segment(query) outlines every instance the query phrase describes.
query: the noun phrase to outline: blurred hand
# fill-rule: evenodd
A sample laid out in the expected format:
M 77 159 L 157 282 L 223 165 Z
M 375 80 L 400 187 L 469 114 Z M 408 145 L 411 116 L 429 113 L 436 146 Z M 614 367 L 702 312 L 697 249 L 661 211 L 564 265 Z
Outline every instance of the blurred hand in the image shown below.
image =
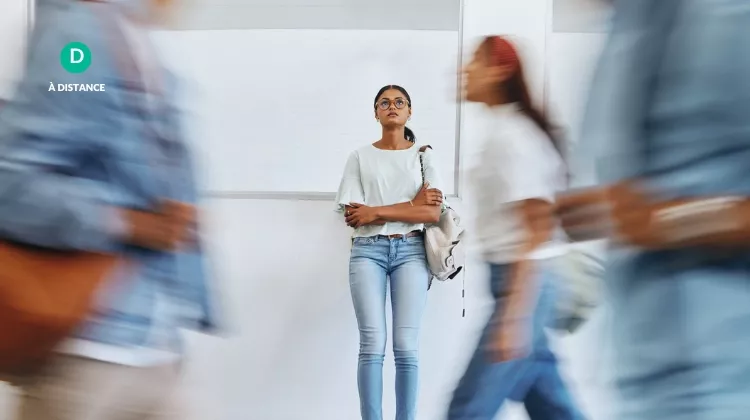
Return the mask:
M 658 225 L 654 223 L 654 214 L 661 209 L 668 207 L 669 203 L 656 204 L 649 201 L 644 194 L 632 184 L 618 184 L 607 189 L 606 194 L 610 209 L 612 223 L 613 239 L 630 245 L 634 245 L 646 248 L 658 247 L 663 244 L 663 236 Z
M 615 238 L 625 243 L 648 249 L 665 249 L 689 246 L 739 246 L 745 248 L 750 238 L 750 202 L 746 199 L 735 197 L 708 197 L 663 201 L 653 201 L 633 184 L 621 184 L 608 188 L 608 196 L 611 204 Z M 676 211 L 684 215 L 672 218 Z
M 556 198 L 556 211 L 564 230 L 573 241 L 584 241 L 594 239 L 599 239 L 607 235 L 610 222 L 610 215 L 609 204 L 606 190 L 597 188 L 563 194 Z
M 196 223 L 196 212 L 194 206 L 174 201 L 168 200 L 163 202 L 155 212 L 149 212 L 129 210 L 124 210 L 122 214 L 128 226 L 129 235 L 127 240 L 130 244 L 154 250 L 173 250 L 194 238 L 193 234 Z
M 557 202 L 557 212 L 561 220 L 563 228 L 572 239 L 577 241 L 582 240 L 598 239 L 609 236 L 611 239 L 637 246 L 650 247 L 659 243 L 660 233 L 652 221 L 654 212 L 666 205 L 657 205 L 647 199 L 633 183 L 623 183 L 612 186 L 586 190 L 559 196 Z
M 162 205 L 160 213 L 170 221 L 169 223 L 174 226 L 178 236 L 176 246 L 192 243 L 197 240 L 197 211 L 195 207 L 189 204 L 175 201 L 167 200 Z
M 372 224 L 378 220 L 376 209 L 359 203 L 350 203 L 345 214 L 345 219 L 348 226 L 355 228 L 367 225 Z
M 746 201 L 723 209 L 708 211 L 704 214 L 696 214 L 686 218 L 669 220 L 659 216 L 689 204 L 703 202 L 710 199 L 659 201 L 647 196 L 635 183 L 629 182 L 608 187 L 571 194 L 560 197 L 557 203 L 557 210 L 565 230 L 573 240 L 585 240 L 608 236 L 614 241 L 647 249 L 663 249 L 694 245 L 727 245 L 746 244 L 750 234 L 750 204 Z
M 437 206 L 441 205 L 443 201 L 443 196 L 441 191 L 437 189 L 433 188 L 429 188 L 429 183 L 425 182 L 420 189 L 412 201 L 414 206 L 430 205 Z
M 495 332 L 491 337 L 487 345 L 487 356 L 492 363 L 497 363 L 524 358 L 531 354 L 531 326 L 529 321 L 521 319 L 507 320 L 501 320 Z
M 505 297 L 500 311 L 495 314 L 495 326 L 494 331 L 488 342 L 486 351 L 489 358 L 493 363 L 519 359 L 530 355 L 532 348 L 532 315 L 534 311 L 532 301 L 536 302 L 536 298 L 531 298 L 538 293 L 538 288 L 532 280 L 533 261 L 526 259 L 522 259 L 512 266 L 509 279 L 506 284 Z

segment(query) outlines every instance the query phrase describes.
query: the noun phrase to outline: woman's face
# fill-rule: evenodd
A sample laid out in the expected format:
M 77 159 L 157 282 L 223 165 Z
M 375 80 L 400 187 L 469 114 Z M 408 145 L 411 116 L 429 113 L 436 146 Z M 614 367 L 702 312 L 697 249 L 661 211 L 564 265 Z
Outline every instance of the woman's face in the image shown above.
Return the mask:
M 147 24 L 164 24 L 168 22 L 174 12 L 176 0 L 116 0 L 130 17 Z
M 389 89 L 384 92 L 377 100 L 375 104 L 375 116 L 384 127 L 395 127 L 404 126 L 411 115 L 411 107 L 406 95 L 397 89 Z
M 472 102 L 481 102 L 486 103 L 491 101 L 493 96 L 497 94 L 499 85 L 512 75 L 513 70 L 511 66 L 505 66 L 501 65 L 495 66 L 490 65 L 489 56 L 486 45 L 482 44 L 475 52 L 470 62 L 464 67 L 463 88 L 463 96 L 465 100 Z

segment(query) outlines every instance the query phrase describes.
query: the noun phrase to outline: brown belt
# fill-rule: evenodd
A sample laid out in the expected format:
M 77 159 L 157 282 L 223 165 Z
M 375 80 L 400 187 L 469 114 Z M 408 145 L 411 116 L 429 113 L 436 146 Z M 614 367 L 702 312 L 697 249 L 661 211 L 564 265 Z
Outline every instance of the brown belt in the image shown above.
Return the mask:
M 413 237 L 422 236 L 424 232 L 421 230 L 415 230 L 404 234 L 382 235 L 390 239 L 398 239 L 409 238 Z

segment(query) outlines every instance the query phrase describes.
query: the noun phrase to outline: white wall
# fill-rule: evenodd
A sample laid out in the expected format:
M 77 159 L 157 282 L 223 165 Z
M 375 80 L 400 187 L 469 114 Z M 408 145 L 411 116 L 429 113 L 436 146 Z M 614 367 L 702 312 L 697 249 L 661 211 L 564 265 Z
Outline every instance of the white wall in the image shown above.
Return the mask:
M 458 32 L 452 31 L 399 30 L 287 30 L 228 30 L 162 31 L 154 37 L 166 57 L 165 62 L 190 88 L 183 91 L 183 107 L 195 117 L 185 119 L 203 166 L 212 169 L 205 173 L 204 189 L 212 193 L 269 192 L 335 193 L 340 182 L 341 168 L 337 163 L 346 161 L 354 145 L 373 141 L 381 136 L 381 128 L 371 112 L 373 96 L 382 86 L 395 83 L 408 87 L 415 108 L 409 126 L 437 150 L 441 150 L 436 166 L 442 177 L 445 194 L 455 194 L 454 177 L 456 169 L 456 110 Z M 312 159 L 324 150 L 326 160 Z M 245 58 L 238 58 L 237 51 L 248 52 Z M 306 176 L 283 176 L 302 173 Z M 259 142 L 266 145 L 259 151 Z
M 213 200 L 206 204 L 214 264 L 233 331 L 225 340 L 190 335 L 191 347 L 186 374 L 185 404 L 191 409 L 187 420 L 351 420 L 359 417 L 356 378 L 358 335 L 348 287 L 348 229 L 332 210 L 332 202 Z M 461 283 L 436 284 L 430 294 L 422 331 L 420 420 L 442 420 L 450 394 L 465 365 L 489 309 L 484 268 L 474 260 L 467 268 L 467 318 L 461 319 Z M 468 55 L 478 35 L 493 33 L 517 35 L 523 41 L 530 79 L 539 87 L 543 80 L 548 0 L 465 0 L 465 51 Z M 606 420 L 607 395 L 594 390 L 602 384 L 597 376 L 600 345 L 596 333 L 601 324 L 595 319 L 579 336 L 560 342 L 567 376 L 575 382 L 574 392 L 594 418 Z M 477 130 L 476 108 L 465 107 L 462 149 L 465 168 L 473 161 L 482 133 Z M 386 358 L 384 402 L 386 419 L 394 417 L 393 362 L 391 353 Z M 526 417 L 517 406 L 509 406 L 502 418 L 518 420 Z M 467 218 L 471 216 L 470 195 L 456 205 Z M 256 153 L 263 154 L 263 143 L 258 143 Z M 344 161 L 326 163 L 343 168 Z M 301 176 L 297 174 L 272 174 L 276 176 Z

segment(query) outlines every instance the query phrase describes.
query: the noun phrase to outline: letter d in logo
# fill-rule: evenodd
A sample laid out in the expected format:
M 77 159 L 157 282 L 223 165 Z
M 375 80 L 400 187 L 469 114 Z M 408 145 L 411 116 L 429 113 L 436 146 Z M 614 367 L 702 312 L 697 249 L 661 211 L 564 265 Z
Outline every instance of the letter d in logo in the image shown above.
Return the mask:
M 84 58 L 84 54 L 82 50 L 78 48 L 71 48 L 70 51 L 71 54 L 70 61 L 73 64 L 78 64 L 82 62 Z
M 65 46 L 62 50 L 60 56 L 61 66 L 67 71 L 71 73 L 81 73 L 87 70 L 91 63 L 91 53 L 89 49 L 85 44 L 78 42 L 74 42 Z

